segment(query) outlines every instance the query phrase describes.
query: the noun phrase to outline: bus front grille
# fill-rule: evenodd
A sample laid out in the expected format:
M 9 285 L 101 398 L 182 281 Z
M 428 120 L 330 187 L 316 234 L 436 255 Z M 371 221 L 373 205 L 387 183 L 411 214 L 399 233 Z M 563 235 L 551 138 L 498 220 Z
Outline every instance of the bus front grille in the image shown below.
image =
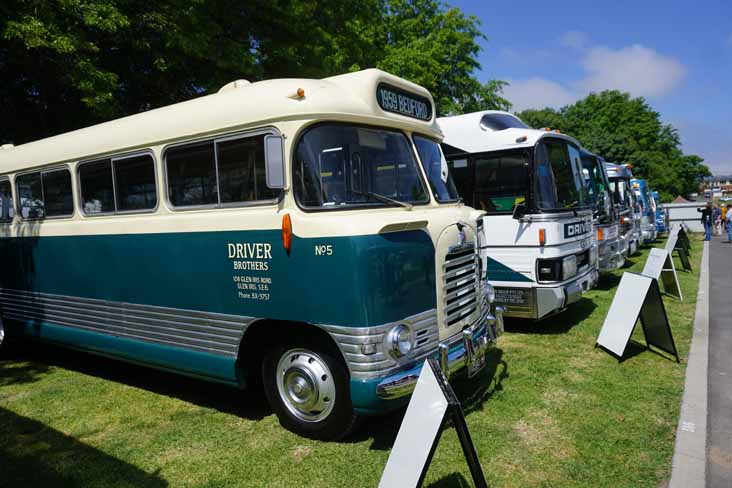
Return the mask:
M 479 258 L 474 245 L 470 245 L 448 253 L 445 260 L 443 277 L 445 317 L 445 327 L 449 327 L 471 316 L 477 309 L 479 302 L 479 292 L 477 276 L 480 269 Z

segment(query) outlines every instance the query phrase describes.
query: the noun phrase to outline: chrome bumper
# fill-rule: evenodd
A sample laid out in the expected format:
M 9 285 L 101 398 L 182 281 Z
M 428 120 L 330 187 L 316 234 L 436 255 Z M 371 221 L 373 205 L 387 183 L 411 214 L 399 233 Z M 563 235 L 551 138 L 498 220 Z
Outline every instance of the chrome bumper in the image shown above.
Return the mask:
M 599 272 L 594 268 L 590 273 L 583 278 L 567 285 L 564 287 L 565 299 L 564 307 L 565 307 L 580 300 L 583 292 L 588 291 L 596 286 L 599 279 Z
M 473 324 L 438 346 L 437 357 L 444 375 L 448 378 L 474 362 L 482 359 L 490 345 L 494 344 L 497 338 L 503 331 L 503 307 L 496 307 L 496 316 L 487 313 Z M 376 394 L 379 398 L 387 400 L 396 399 L 411 394 L 415 387 L 420 374 L 424 357 L 418 361 L 416 365 L 411 369 L 394 374 L 386 378 L 377 385 Z

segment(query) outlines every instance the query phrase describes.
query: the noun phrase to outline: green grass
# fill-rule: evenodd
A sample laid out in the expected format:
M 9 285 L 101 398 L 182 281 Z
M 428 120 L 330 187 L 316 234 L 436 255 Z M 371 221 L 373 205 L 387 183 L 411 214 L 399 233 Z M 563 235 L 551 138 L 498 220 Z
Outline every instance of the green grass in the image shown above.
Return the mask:
M 0 486 L 123 486 L 376 487 L 401 421 L 401 412 L 368 420 L 353 438 L 341 443 L 322 443 L 301 438 L 282 429 L 259 393 L 247 393 L 55 347 L 32 344 L 0 361 Z M 635 345 L 621 362 L 594 345 L 621 273 L 610 275 L 569 310 L 538 325 L 510 322 L 496 349 L 490 353 L 488 367 L 476 380 L 455 385 L 463 400 L 471 433 L 490 485 L 504 487 L 550 486 L 573 487 L 656 487 L 670 476 L 673 445 L 692 330 L 702 243 L 694 241 L 694 273 L 678 272 L 685 301 L 664 298 L 682 365 Z M 424 486 L 439 487 L 473 486 L 455 432 L 450 428 L 443 433 Z M 626 270 L 641 271 L 647 249 Z M 635 338 L 642 342 L 639 326 Z

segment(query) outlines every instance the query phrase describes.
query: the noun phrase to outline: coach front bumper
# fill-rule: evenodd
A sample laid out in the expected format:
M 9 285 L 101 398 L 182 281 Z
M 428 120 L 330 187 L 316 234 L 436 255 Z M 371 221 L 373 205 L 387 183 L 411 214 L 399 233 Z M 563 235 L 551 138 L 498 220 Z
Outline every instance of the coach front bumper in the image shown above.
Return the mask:
M 430 356 L 439 359 L 442 371 L 448 378 L 474 365 L 484 361 L 486 352 L 490 346 L 495 344 L 497 338 L 503 331 L 502 307 L 497 306 L 495 315 L 487 312 L 472 325 L 440 344 L 437 352 Z M 411 369 L 396 373 L 382 380 L 376 387 L 376 396 L 383 400 L 393 400 L 411 394 L 415 387 L 423 366 L 425 358 L 421 358 Z

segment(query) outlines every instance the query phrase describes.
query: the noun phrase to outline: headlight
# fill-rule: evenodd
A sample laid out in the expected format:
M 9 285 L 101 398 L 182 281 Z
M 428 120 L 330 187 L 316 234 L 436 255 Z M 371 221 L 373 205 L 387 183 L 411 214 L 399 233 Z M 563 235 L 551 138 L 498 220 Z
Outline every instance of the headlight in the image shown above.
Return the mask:
M 401 357 L 408 354 L 412 349 L 411 334 L 409 328 L 402 324 L 400 324 L 393 328 L 389 335 L 390 347 L 392 354 L 396 357 Z
M 576 275 L 577 271 L 577 260 L 575 255 L 570 255 L 572 256 L 567 256 L 562 259 L 562 280 L 565 280 L 572 277 L 572 276 Z
M 484 294 L 487 299 L 489 303 L 493 303 L 495 300 L 495 291 L 492 285 L 487 281 L 483 281 L 483 286 L 482 284 Z

